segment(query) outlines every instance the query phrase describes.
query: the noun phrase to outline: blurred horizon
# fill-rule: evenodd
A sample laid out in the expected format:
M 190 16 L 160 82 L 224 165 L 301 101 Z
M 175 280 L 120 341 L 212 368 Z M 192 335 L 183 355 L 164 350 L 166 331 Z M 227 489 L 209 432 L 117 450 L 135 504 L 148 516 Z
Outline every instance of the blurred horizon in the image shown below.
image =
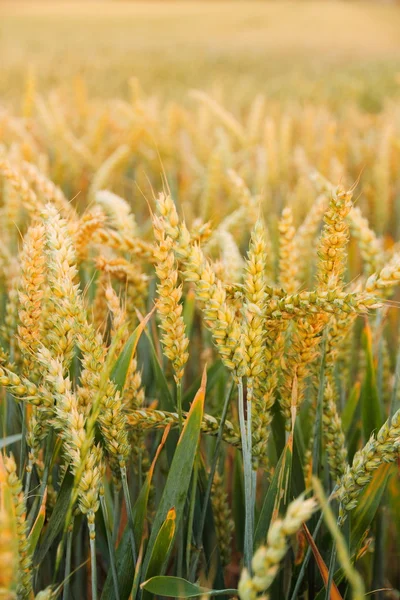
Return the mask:
M 130 77 L 137 77 L 146 92 L 163 98 L 180 100 L 193 87 L 216 91 L 223 89 L 228 96 L 236 98 L 239 104 L 259 93 L 281 100 L 309 100 L 334 103 L 344 94 L 370 110 L 378 110 L 384 98 L 397 97 L 400 86 L 400 10 L 393 3 L 367 2 L 304 1 L 220 0 L 88 0 L 78 3 L 74 0 L 22 0 L 6 1 L 1 4 L 0 43 L 2 70 L 0 93 L 3 103 L 13 104 L 23 91 L 28 73 L 33 71 L 40 91 L 55 87 L 68 88 L 75 77 L 83 77 L 90 92 L 101 97 L 126 96 Z

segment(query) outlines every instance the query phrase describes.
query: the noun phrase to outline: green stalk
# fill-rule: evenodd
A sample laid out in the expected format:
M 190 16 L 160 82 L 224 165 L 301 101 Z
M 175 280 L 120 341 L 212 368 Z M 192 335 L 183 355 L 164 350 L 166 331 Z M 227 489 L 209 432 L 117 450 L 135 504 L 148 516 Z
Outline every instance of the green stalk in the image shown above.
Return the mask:
M 193 582 L 196 576 L 198 561 L 199 561 L 202 544 L 202 538 L 206 519 L 208 503 L 210 499 L 213 480 L 219 458 L 220 449 L 222 441 L 222 437 L 225 423 L 229 406 L 229 402 L 234 388 L 234 382 L 232 382 L 226 395 L 222 413 L 217 438 L 215 445 L 210 472 L 205 493 L 199 527 L 197 537 L 195 543 L 195 553 L 190 572 L 189 580 Z
M 53 444 L 54 434 L 51 428 L 48 438 L 45 456 L 43 475 L 40 487 L 36 505 L 37 509 L 41 506 L 47 485 L 50 468 L 50 465 L 54 449 Z M 36 513 L 35 504 L 29 513 L 27 521 L 28 521 L 28 529 L 31 529 L 37 515 Z M 70 523 L 72 519 L 72 511 L 68 518 Z
M 396 411 L 398 406 L 398 393 L 400 378 L 400 345 L 399 348 L 396 359 L 395 374 L 394 381 L 391 398 L 390 411 L 390 417 L 392 417 Z
M 253 394 L 252 381 L 250 387 L 251 391 L 250 394 L 248 388 L 247 403 L 247 440 L 251 471 L 251 493 L 250 497 L 251 523 L 250 530 L 253 536 L 254 526 L 254 515 L 255 511 L 256 491 L 256 478 L 257 474 L 255 470 L 252 469 L 252 400 Z M 251 543 L 253 549 L 253 540 Z
M 141 446 L 139 449 L 138 456 L 138 475 L 139 489 L 141 489 L 143 484 L 143 470 L 142 468 L 143 454 Z
M 182 578 L 183 570 L 183 565 L 184 543 L 184 533 L 183 518 L 179 525 L 178 536 L 178 547 L 177 570 L 177 576 Z M 183 427 L 182 402 L 182 385 L 180 379 L 176 384 L 176 390 L 177 406 L 179 421 L 179 434 L 181 434 Z
M 182 386 L 180 381 L 176 384 L 177 404 L 177 408 L 179 420 L 179 433 L 181 433 L 183 427 L 183 423 L 182 402 Z
M 377 510 L 375 530 L 375 550 L 373 562 L 372 577 L 372 582 L 371 589 L 378 589 L 384 587 L 385 569 L 386 560 L 385 559 L 385 525 L 383 512 L 381 507 Z M 378 591 L 376 594 L 376 600 L 383 600 L 384 596 L 382 592 Z
M 34 464 L 32 460 L 30 459 L 29 459 L 26 474 L 25 485 L 24 496 L 25 494 L 25 499 L 26 503 L 29 495 L 32 473 Z
M 22 432 L 21 447 L 20 461 L 19 470 L 19 478 L 22 479 L 25 464 L 26 456 L 26 447 L 27 449 L 26 436 L 27 427 L 26 420 L 26 407 L 23 403 L 22 408 L 22 421 L 21 426 L 22 424 L 21 434 Z
M 331 554 L 330 559 L 328 576 L 328 580 L 326 589 L 325 600 L 330 600 L 331 596 L 331 591 L 334 574 L 336 561 L 337 546 L 335 541 L 333 541 L 333 545 Z
M 251 563 L 253 552 L 253 530 L 252 526 L 253 520 L 252 513 L 253 509 L 252 504 L 253 492 L 252 477 L 251 448 L 249 445 L 248 434 L 246 430 L 246 425 L 244 411 L 244 403 L 243 382 L 242 378 L 239 378 L 238 387 L 238 406 L 243 458 L 244 476 L 245 506 L 245 521 L 244 544 L 244 565 L 251 573 Z
M 92 596 L 92 600 L 97 600 L 97 564 L 96 557 L 95 536 L 93 539 L 91 534 L 90 537 L 90 542 L 91 564 L 91 582 Z M 90 534 L 95 533 L 94 528 L 94 524 L 90 525 L 89 523 L 89 528 Z
M 106 502 L 104 494 L 100 494 L 100 502 L 103 514 L 106 532 L 108 547 L 109 551 L 110 563 L 113 581 L 114 589 L 115 600 L 119 600 L 119 595 L 118 580 L 115 559 L 115 552 L 111 534 L 107 508 Z
M 70 583 L 71 565 L 72 547 L 73 535 L 74 519 L 73 519 L 68 530 L 67 535 L 66 554 L 64 575 L 64 579 L 63 600 L 69 600 L 70 590 Z
M 127 479 L 126 467 L 121 467 L 121 472 L 122 484 L 127 513 L 128 513 L 128 521 L 130 533 L 130 537 L 132 552 L 133 560 L 135 564 L 137 559 L 136 554 L 136 548 L 134 534 L 134 525 L 132 513 L 132 508 L 129 490 Z
M 327 331 L 326 329 L 323 340 L 322 347 L 322 355 L 319 374 L 319 383 L 317 399 L 316 415 L 313 434 L 312 465 L 312 475 L 318 475 L 320 456 L 321 448 L 322 426 L 323 408 L 325 384 L 325 375 L 326 353 Z
M 119 526 L 120 510 L 120 503 L 119 498 L 120 488 L 116 485 L 114 485 L 114 491 L 113 489 L 114 497 L 114 507 L 113 514 L 114 516 L 113 523 L 112 538 L 113 546 L 115 546 L 117 539 Z

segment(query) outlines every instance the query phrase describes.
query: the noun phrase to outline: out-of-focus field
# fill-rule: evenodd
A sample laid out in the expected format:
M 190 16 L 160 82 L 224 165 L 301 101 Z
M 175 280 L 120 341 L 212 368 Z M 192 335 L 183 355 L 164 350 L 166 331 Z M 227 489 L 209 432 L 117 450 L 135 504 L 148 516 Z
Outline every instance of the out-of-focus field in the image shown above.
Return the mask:
M 128 80 L 133 75 L 138 77 L 146 91 L 181 100 L 189 86 L 206 89 L 220 87 L 239 101 L 263 92 L 272 97 L 328 100 L 332 104 L 354 99 L 369 110 L 379 109 L 383 97 L 395 95 L 399 90 L 400 54 L 400 10 L 394 6 L 354 3 L 285 2 L 273 3 L 249 2 L 87 2 L 77 3 L 3 2 L 0 7 L 0 52 L 2 67 L 0 94 L 2 101 L 11 101 L 19 96 L 28 67 L 32 67 L 41 85 L 51 86 L 63 83 L 67 85 L 77 73 L 83 75 L 91 91 L 108 97 L 126 93 Z

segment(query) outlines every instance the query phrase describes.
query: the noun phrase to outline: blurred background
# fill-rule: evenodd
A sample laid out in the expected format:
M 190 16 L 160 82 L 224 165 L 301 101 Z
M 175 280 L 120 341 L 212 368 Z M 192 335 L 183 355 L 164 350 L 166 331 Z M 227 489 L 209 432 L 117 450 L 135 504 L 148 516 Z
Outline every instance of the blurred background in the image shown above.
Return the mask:
M 47 2 L 8 0 L 0 2 L 0 57 L 1 64 L 0 95 L 3 105 L 18 102 L 29 72 L 33 72 L 41 92 L 51 87 L 71 88 L 78 76 L 84 79 L 90 92 L 102 97 L 127 96 L 130 77 L 137 77 L 146 93 L 167 99 L 185 100 L 188 88 L 197 87 L 218 94 L 218 89 L 224 89 L 224 95 L 234 99 L 237 111 L 259 92 L 283 101 L 304 100 L 327 102 L 334 108 L 352 100 L 369 112 L 379 111 L 386 98 L 397 97 L 400 91 L 400 4 L 393 2 L 267 2 L 239 1 L 213 2 L 191 1 L 173 2 L 51 1 Z

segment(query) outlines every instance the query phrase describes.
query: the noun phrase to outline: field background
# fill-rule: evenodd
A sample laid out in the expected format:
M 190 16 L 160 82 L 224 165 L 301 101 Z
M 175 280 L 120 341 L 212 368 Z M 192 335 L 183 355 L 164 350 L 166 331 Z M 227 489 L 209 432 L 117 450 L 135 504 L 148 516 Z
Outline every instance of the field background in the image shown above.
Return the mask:
M 281 99 L 308 99 L 325 101 L 339 106 L 353 98 L 368 110 L 379 111 L 383 98 L 397 95 L 400 90 L 400 9 L 394 5 L 361 3 L 279 2 L 87 2 L 7 2 L 0 3 L 0 52 L 2 67 L 0 94 L 3 103 L 15 102 L 23 87 L 27 69 L 33 68 L 42 88 L 61 84 L 68 85 L 77 74 L 84 76 L 91 91 L 103 96 L 126 95 L 129 77 L 137 76 L 146 92 L 180 100 L 185 98 L 187 89 L 193 87 L 208 89 L 222 88 L 240 104 L 260 92 Z

